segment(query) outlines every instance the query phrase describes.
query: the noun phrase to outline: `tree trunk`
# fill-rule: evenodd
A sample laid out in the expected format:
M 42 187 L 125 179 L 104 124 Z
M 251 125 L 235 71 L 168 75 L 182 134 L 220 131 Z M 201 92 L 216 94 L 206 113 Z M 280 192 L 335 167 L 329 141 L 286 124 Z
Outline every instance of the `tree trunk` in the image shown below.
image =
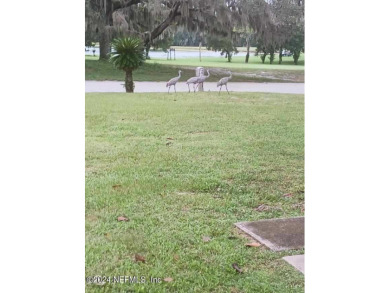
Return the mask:
M 199 60 L 201 63 L 201 51 L 202 43 L 200 40 L 199 47 Z
M 146 54 L 145 55 L 146 59 L 150 59 L 149 53 L 151 45 L 148 43 L 145 48 Z
M 270 51 L 270 64 L 274 64 L 273 63 L 275 57 L 274 56 L 274 51 L 272 51 L 274 50 Z
M 260 56 L 262 62 L 264 65 L 266 57 L 268 53 L 264 51 L 263 55 Z
M 283 50 L 281 47 L 279 50 L 279 64 L 283 63 L 282 62 L 282 54 Z
M 250 37 L 248 36 L 246 40 L 247 42 L 247 52 L 245 60 L 245 63 L 248 63 L 249 59 L 250 43 Z
M 126 70 L 125 84 L 125 88 L 127 93 L 133 93 L 134 91 L 134 84 L 132 74 L 132 70 Z
M 294 64 L 297 65 L 300 54 L 300 51 L 294 51 L 293 54 Z
M 110 41 L 108 32 L 107 32 L 105 28 L 100 34 L 99 42 L 100 50 L 100 55 L 99 60 L 108 60 L 110 51 Z

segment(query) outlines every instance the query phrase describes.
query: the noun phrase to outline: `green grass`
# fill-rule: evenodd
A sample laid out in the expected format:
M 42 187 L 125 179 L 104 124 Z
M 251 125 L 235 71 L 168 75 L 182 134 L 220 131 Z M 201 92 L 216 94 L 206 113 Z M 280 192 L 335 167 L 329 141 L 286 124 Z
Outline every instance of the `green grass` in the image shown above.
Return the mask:
M 178 69 L 182 70 L 183 80 L 187 79 L 191 77 L 195 76 L 195 70 L 193 69 L 171 66 L 167 66 L 156 63 L 146 63 L 138 69 L 133 72 L 133 77 L 135 81 L 167 81 L 174 77 L 178 76 Z M 111 63 L 104 61 L 92 60 L 86 59 L 85 63 L 86 73 L 85 80 L 118 80 L 123 81 L 125 76 L 124 72 L 113 67 Z M 212 75 L 209 81 L 216 81 L 220 79 L 222 75 Z M 244 80 L 247 81 L 254 81 L 254 78 L 250 79 L 251 78 L 242 79 L 241 77 L 240 81 Z
M 250 56 L 248 63 L 245 63 L 245 56 L 233 56 L 231 62 L 227 62 L 227 59 L 223 57 L 202 57 L 202 61 L 200 63 L 199 58 L 179 58 L 175 60 L 168 60 L 164 58 L 153 58 L 150 62 L 156 62 L 162 64 L 166 64 L 178 66 L 198 66 L 219 68 L 223 68 L 239 70 L 289 70 L 293 71 L 295 70 L 300 71 L 304 71 L 304 54 L 302 54 L 298 62 L 298 65 L 294 65 L 293 61 L 293 57 L 283 57 L 283 61 L 282 64 L 278 64 L 279 57 L 276 54 L 273 64 L 269 64 L 268 56 L 266 59 L 265 65 L 261 63 L 260 57 Z
M 179 61 L 184 64 L 177 64 L 176 61 L 158 60 L 153 59 L 148 61 L 137 70 L 133 72 L 134 81 L 167 81 L 173 77 L 177 76 L 179 69 L 183 71 L 182 75 L 185 80 L 195 75 L 195 67 L 200 65 L 193 60 L 183 59 L 189 62 Z M 264 72 L 264 70 L 256 69 L 249 70 L 237 67 L 229 69 L 233 72 L 235 82 L 304 82 L 304 71 L 298 71 L 274 70 Z M 85 80 L 124 80 L 124 72 L 116 69 L 111 63 L 104 61 L 98 61 L 98 57 L 86 56 L 85 63 Z M 206 67 L 211 69 L 211 75 L 208 81 L 214 82 L 227 75 L 227 68 L 219 69 L 219 66 L 213 67 Z M 207 66 L 202 63 L 201 66 Z
M 173 48 L 177 50 L 178 51 L 199 51 L 199 46 L 171 46 L 171 48 Z M 237 50 L 240 52 L 245 52 L 246 54 L 246 47 L 237 47 Z M 250 52 L 255 52 L 256 48 L 257 47 L 250 47 Z M 207 47 L 203 46 L 201 48 L 202 51 L 206 51 L 207 49 Z
M 292 95 L 253 93 L 216 94 L 206 93 L 169 95 L 157 94 L 93 93 L 86 96 L 86 276 L 139 276 L 162 278 L 171 277 L 174 281 L 157 284 L 86 284 L 86 292 L 304 292 L 304 276 L 281 260 L 282 256 L 302 253 L 303 251 L 273 252 L 264 248 L 249 248 L 244 246 L 249 240 L 234 229 L 234 222 L 280 217 L 302 216 L 304 197 L 304 95 Z M 268 205 L 270 209 L 259 213 L 253 209 L 262 203 Z M 136 253 L 146 257 L 146 263 L 133 261 Z M 245 271 L 239 275 L 231 266 L 235 262 Z M 129 217 L 129 222 L 118 222 L 117 217 L 123 215 Z M 209 236 L 212 240 L 204 243 L 202 236 Z M 293 193 L 292 198 L 283 197 L 287 193 Z

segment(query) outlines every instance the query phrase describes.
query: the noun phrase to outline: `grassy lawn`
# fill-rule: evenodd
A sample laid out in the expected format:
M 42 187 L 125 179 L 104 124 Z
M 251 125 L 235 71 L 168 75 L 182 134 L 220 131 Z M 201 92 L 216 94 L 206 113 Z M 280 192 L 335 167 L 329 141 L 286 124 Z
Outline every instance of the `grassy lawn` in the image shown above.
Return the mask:
M 235 93 L 231 95 L 206 93 L 171 95 L 157 94 L 93 93 L 86 96 L 86 276 L 130 276 L 164 278 L 171 277 L 174 281 L 155 284 L 86 284 L 86 292 L 304 292 L 304 276 L 281 260 L 282 256 L 297 254 L 297 251 L 273 252 L 263 247 L 245 247 L 251 241 L 234 228 L 234 222 L 280 217 L 302 216 L 304 212 L 304 95 L 291 95 L 256 93 Z M 134 261 L 135 253 L 146 258 L 146 263 Z M 236 262 L 244 272 L 240 275 L 231 266 Z M 268 208 L 260 213 L 254 209 L 262 203 Z M 117 222 L 117 216 L 127 216 L 128 222 Z M 202 237 L 210 237 L 211 241 L 204 241 Z M 283 197 L 287 193 L 292 193 L 292 197 Z
M 209 57 L 210 61 L 205 61 L 200 64 L 198 60 L 191 58 L 179 59 L 175 60 L 157 59 L 148 60 L 145 65 L 134 71 L 134 81 L 167 81 L 173 77 L 177 76 L 179 69 L 183 71 L 182 75 L 184 80 L 194 76 L 196 67 L 200 65 L 211 70 L 211 75 L 208 80 L 214 82 L 227 75 L 228 70 L 232 70 L 234 77 L 234 81 L 239 82 L 304 82 L 304 70 L 280 70 L 280 68 L 271 70 L 262 69 L 258 64 L 247 64 L 247 67 L 243 62 L 239 64 L 234 62 L 229 65 L 235 65 L 229 69 L 224 58 L 217 58 Z M 108 62 L 98 61 L 98 57 L 86 56 L 85 63 L 85 80 L 124 80 L 124 73 L 116 69 Z M 218 59 L 223 59 L 223 62 L 219 62 Z M 293 66 L 288 66 L 288 68 L 296 68 Z
M 269 64 L 268 56 L 266 59 L 265 65 L 261 63 L 260 57 L 250 56 L 248 63 L 245 63 L 245 56 L 237 56 L 233 55 L 231 62 L 227 62 L 227 59 L 222 56 L 220 57 L 202 57 L 202 61 L 200 62 L 198 57 L 196 58 L 178 58 L 175 60 L 168 60 L 165 58 L 154 58 L 150 61 L 156 62 L 161 64 L 165 64 L 187 66 L 199 66 L 208 67 L 223 68 L 239 70 L 279 70 L 304 71 L 304 54 L 302 54 L 298 62 L 298 65 L 294 65 L 293 61 L 293 57 L 283 57 L 283 61 L 282 64 L 278 64 L 279 57 L 275 53 L 275 59 L 273 64 Z
M 182 76 L 186 76 L 191 77 L 195 74 L 194 70 L 173 67 L 171 66 L 166 66 L 155 63 L 146 63 L 133 73 L 133 77 L 135 81 L 167 81 L 173 77 L 178 76 L 178 71 L 179 69 L 183 71 Z M 113 67 L 111 63 L 104 61 L 98 61 L 97 58 L 90 57 L 86 57 L 85 64 L 85 74 L 86 72 L 85 80 L 118 80 L 123 81 L 125 76 L 124 72 Z
M 171 48 L 173 48 L 177 50 L 178 51 L 199 51 L 199 46 L 171 46 Z M 246 54 L 246 47 L 237 47 L 237 50 L 240 52 L 245 52 Z M 255 52 L 256 48 L 257 47 L 250 47 L 250 52 Z M 203 51 L 207 50 L 207 47 L 203 46 L 201 48 L 202 52 Z

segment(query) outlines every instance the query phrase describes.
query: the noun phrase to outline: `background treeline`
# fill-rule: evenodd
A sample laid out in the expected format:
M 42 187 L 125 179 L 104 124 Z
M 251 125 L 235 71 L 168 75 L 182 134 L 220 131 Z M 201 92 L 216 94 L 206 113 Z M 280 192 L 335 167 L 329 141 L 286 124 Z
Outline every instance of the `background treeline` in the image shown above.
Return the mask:
M 279 54 L 279 62 L 282 62 L 283 53 L 287 50 L 293 55 L 296 64 L 300 54 L 304 49 L 304 0 L 166 0 L 85 0 L 85 35 L 86 45 L 90 45 L 94 42 L 99 42 L 100 48 L 100 59 L 107 58 L 112 40 L 117 37 L 130 35 L 139 37 L 143 42 L 147 55 L 151 48 L 167 50 L 171 45 L 180 46 L 205 46 L 209 49 L 220 52 L 230 61 L 238 47 L 247 47 L 247 61 L 248 63 L 250 47 L 256 47 L 256 53 L 261 57 L 262 63 L 268 55 L 271 64 L 275 58 L 275 54 Z

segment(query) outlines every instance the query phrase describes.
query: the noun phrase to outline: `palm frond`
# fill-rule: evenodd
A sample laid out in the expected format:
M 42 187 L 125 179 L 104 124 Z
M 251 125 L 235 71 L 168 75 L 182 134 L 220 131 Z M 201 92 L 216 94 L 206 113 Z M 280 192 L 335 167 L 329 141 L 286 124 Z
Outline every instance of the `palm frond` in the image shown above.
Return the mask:
M 113 48 L 113 52 L 111 52 L 111 56 L 109 60 L 119 69 L 126 70 L 134 70 L 143 64 L 145 60 L 145 56 L 143 44 L 142 40 L 138 38 L 134 37 L 127 37 L 123 38 L 114 39 L 112 43 Z

